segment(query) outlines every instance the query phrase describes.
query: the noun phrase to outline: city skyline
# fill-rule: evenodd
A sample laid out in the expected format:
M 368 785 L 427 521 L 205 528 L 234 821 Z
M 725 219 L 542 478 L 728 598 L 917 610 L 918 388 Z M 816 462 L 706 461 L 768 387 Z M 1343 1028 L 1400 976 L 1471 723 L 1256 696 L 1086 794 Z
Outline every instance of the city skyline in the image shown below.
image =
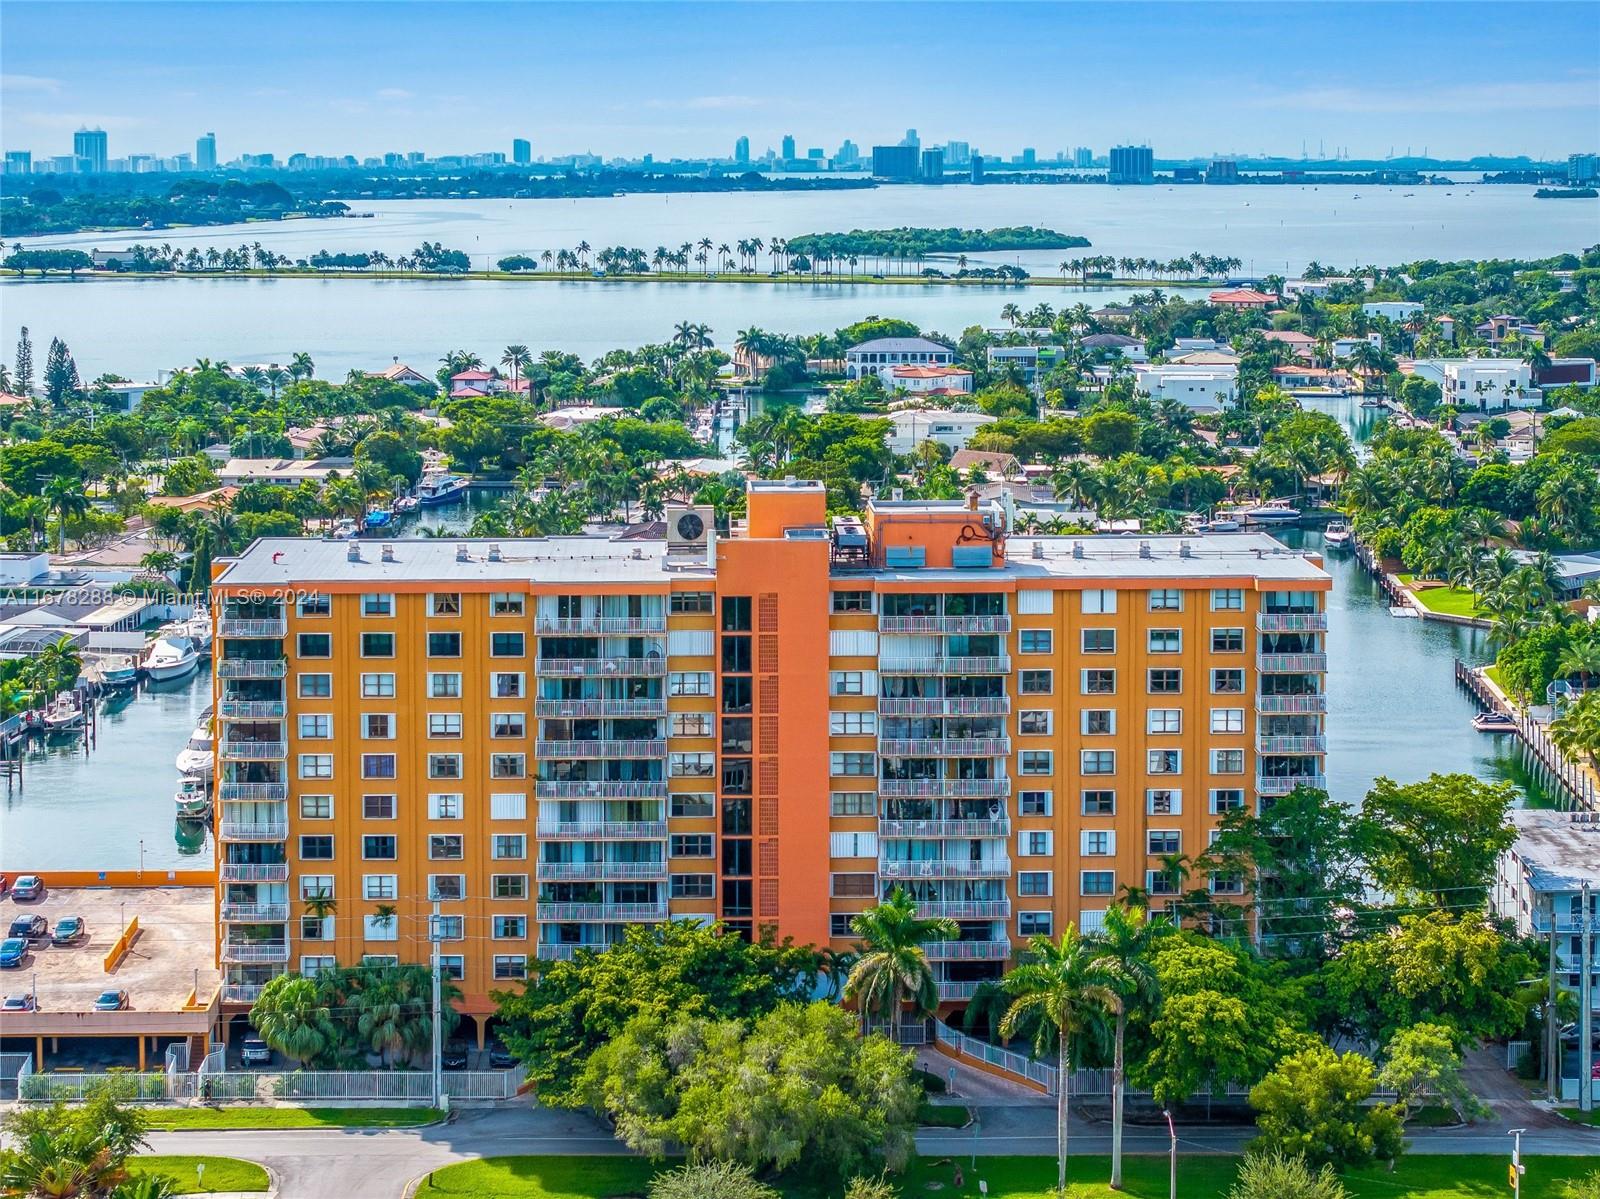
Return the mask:
M 1199 10 L 1159 4 L 1045 8 L 937 6 L 919 26 L 919 53 L 966 55 L 983 87 L 950 88 L 948 73 L 860 73 L 838 55 L 809 55 L 802 89 L 774 89 L 769 65 L 742 54 L 718 58 L 709 77 L 672 66 L 702 52 L 709 27 L 728 44 L 863 44 L 902 29 L 906 7 L 611 6 L 631 35 L 621 47 L 590 48 L 581 5 L 403 4 L 382 24 L 363 23 L 362 5 L 299 6 L 291 26 L 274 3 L 53 6 L 22 0 L 0 14 L 7 150 L 30 150 L 36 160 L 66 154 L 79 128 L 105 129 L 113 156 L 192 152 L 203 132 L 217 129 L 219 162 L 247 153 L 371 156 L 417 149 L 431 156 L 510 150 L 513 137 L 530 139 L 533 159 L 592 153 L 603 157 L 732 158 L 736 138 L 748 136 L 753 160 L 792 134 L 799 148 L 894 144 L 914 125 L 928 146 L 958 140 L 1007 158 L 1035 146 L 1041 161 L 1083 145 L 1151 144 L 1159 157 L 1347 152 L 1353 158 L 1495 154 L 1555 159 L 1595 145 L 1600 72 L 1534 70 L 1549 44 L 1592 44 L 1600 34 L 1600 9 L 1589 5 L 1526 5 L 1520 11 L 1534 17 L 1507 28 L 1460 27 L 1440 5 L 1326 6 L 1282 10 L 1209 5 Z M 508 46 L 562 44 L 536 71 L 495 73 L 493 91 L 463 86 L 458 72 L 419 76 L 405 47 L 421 44 Z M 1455 66 L 1491 54 L 1504 65 L 1493 81 L 1464 85 Z M 1159 93 L 1131 87 L 1127 46 L 1168 84 Z M 1240 63 L 1273 61 L 1272 72 L 1247 77 L 1220 70 L 1210 40 Z M 1053 23 L 1079 47 L 1072 73 L 1057 71 Z M 96 28 L 95 46 L 64 60 L 59 45 L 86 24 Z M 366 55 L 351 61 L 345 49 L 358 27 Z M 206 53 L 174 52 L 175 38 Z M 1314 59 L 1293 49 L 1318 45 Z

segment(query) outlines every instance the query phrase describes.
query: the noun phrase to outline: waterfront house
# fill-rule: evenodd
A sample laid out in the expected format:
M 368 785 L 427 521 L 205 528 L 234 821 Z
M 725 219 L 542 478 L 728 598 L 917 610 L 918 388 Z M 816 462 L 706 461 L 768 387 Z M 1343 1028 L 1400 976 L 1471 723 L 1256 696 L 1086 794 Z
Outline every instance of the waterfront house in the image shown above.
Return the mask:
M 1208 302 L 1213 306 L 1237 310 L 1265 310 L 1277 303 L 1278 298 L 1274 295 L 1249 288 L 1215 290 L 1208 295 Z
M 1330 349 L 1332 360 L 1336 362 L 1345 359 L 1355 352 L 1358 347 L 1364 343 L 1372 345 L 1378 349 L 1382 349 L 1382 335 L 1376 332 L 1372 332 L 1362 337 L 1342 337 L 1334 339 L 1331 344 Z
M 1004 346 L 990 347 L 986 352 L 987 365 L 991 371 L 1001 372 L 1015 365 L 1021 372 L 1024 384 L 1030 386 L 1036 383 L 1039 376 L 1048 373 L 1061 359 L 1064 352 L 1063 347 L 1056 345 L 1039 345 L 1035 346 Z
M 1401 325 L 1420 315 L 1424 309 L 1420 302 L 1402 301 L 1376 301 L 1362 304 L 1362 312 L 1370 317 L 1387 319 Z
M 978 429 L 995 421 L 996 417 L 980 412 L 961 412 L 918 406 L 906 406 L 887 413 L 891 426 L 888 442 L 890 450 L 898 454 L 908 454 L 925 441 L 932 440 L 953 450 L 962 449 Z
M 381 371 L 367 372 L 368 377 L 379 378 L 408 386 L 432 390 L 435 385 L 434 380 L 405 364 L 397 362 Z
M 1264 340 L 1285 345 L 1296 358 L 1308 363 L 1314 362 L 1316 355 L 1317 339 L 1309 334 L 1292 330 L 1273 330 L 1262 333 Z
M 892 371 L 896 366 L 953 366 L 955 352 L 944 344 L 921 337 L 871 339 L 845 351 L 845 376 L 852 381 L 876 373 L 887 388 L 893 386 Z
M 1217 349 L 1195 350 L 1169 357 L 1168 364 L 1186 365 L 1193 367 L 1214 367 L 1237 366 L 1241 356 L 1226 347 Z
M 1501 314 L 1492 317 L 1487 321 L 1474 327 L 1474 334 L 1487 341 L 1491 346 L 1498 347 L 1506 340 L 1516 338 L 1532 341 L 1541 346 L 1545 343 L 1545 336 L 1538 326 L 1520 316 Z
M 333 477 L 349 474 L 354 464 L 351 457 L 327 457 L 315 459 L 265 459 L 231 458 L 218 469 L 219 481 L 225 485 L 241 486 L 253 482 L 264 482 L 293 489 L 306 480 L 321 485 Z
M 1230 364 L 1214 365 L 1167 364 L 1163 365 L 1137 365 L 1132 368 L 1137 390 L 1155 400 L 1174 399 L 1197 411 L 1217 411 L 1237 398 L 1238 367 Z
M 479 395 L 485 395 L 504 390 L 504 383 L 493 371 L 475 370 L 467 370 L 450 375 L 450 394 L 453 399 L 469 392 Z
M 973 374 L 968 369 L 950 366 L 919 366 L 903 365 L 890 368 L 885 382 L 891 391 L 902 391 L 913 394 L 953 396 L 970 394 L 973 389 Z
M 1082 349 L 1090 354 L 1105 353 L 1115 355 L 1129 362 L 1145 362 L 1148 358 L 1146 343 L 1142 338 L 1116 333 L 1094 333 L 1082 337 L 1079 342 Z
M 990 477 L 1012 477 L 1022 474 L 1021 464 L 1014 454 L 996 451 L 980 451 L 963 448 L 954 453 L 949 463 L 951 469 L 961 474 L 975 469 Z
M 1441 387 L 1444 401 L 1461 408 L 1483 411 L 1501 411 L 1511 408 L 1536 407 L 1541 400 L 1534 389 L 1529 364 L 1516 359 L 1482 358 L 1434 358 L 1400 363 L 1399 369 L 1402 374 L 1414 374 L 1436 383 Z

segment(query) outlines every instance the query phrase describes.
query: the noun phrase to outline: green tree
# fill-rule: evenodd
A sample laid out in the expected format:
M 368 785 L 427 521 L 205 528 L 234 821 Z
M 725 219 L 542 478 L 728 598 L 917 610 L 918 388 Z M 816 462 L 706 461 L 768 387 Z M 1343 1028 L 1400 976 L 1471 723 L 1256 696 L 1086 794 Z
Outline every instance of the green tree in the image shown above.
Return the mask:
M 304 1065 L 313 1063 L 336 1044 L 336 1034 L 328 1005 L 315 980 L 291 974 L 283 974 L 269 979 L 251 1009 L 249 1022 L 268 1045 Z
M 1349 1194 L 1330 1165 L 1325 1164 L 1318 1170 L 1313 1170 L 1302 1156 L 1273 1151 L 1248 1153 L 1241 1165 L 1235 1181 L 1225 1199 L 1349 1199 Z
M 649 1183 L 647 1199 L 780 1199 L 780 1191 L 757 1178 L 750 1167 L 741 1163 L 714 1160 L 687 1163 L 654 1176 Z
M 1366 861 L 1377 884 L 1401 898 L 1420 897 L 1440 906 L 1459 906 L 1480 900 L 1494 877 L 1498 856 L 1515 842 L 1517 832 L 1506 816 L 1515 799 L 1515 790 L 1508 783 L 1487 783 L 1465 774 L 1435 775 L 1404 787 L 1381 775 L 1367 794 L 1361 817 Z
M 13 366 L 14 382 L 17 393 L 26 398 L 32 397 L 34 382 L 33 351 L 28 327 L 21 328 Z
M 45 484 L 43 498 L 48 509 L 57 516 L 57 554 L 64 554 L 67 528 L 69 520 L 80 519 L 90 512 L 90 503 L 80 480 L 67 476 L 57 476 Z
M 369 434 L 358 443 L 355 450 L 355 458 L 358 465 L 363 462 L 372 462 L 382 466 L 386 473 L 403 477 L 408 486 L 415 485 L 422 473 L 422 458 L 411 439 L 393 432 L 382 431 Z
M 168 467 L 163 480 L 162 494 L 170 496 L 188 496 L 215 489 L 220 485 L 220 480 L 209 459 L 199 454 L 176 460 Z
M 955 939 L 959 931 L 956 921 L 945 917 L 919 918 L 915 903 L 903 888 L 896 886 L 884 902 L 851 918 L 851 929 L 863 944 L 845 982 L 844 999 L 857 1003 L 863 1027 L 874 1014 L 898 1029 L 903 1007 L 908 1001 L 918 1018 L 938 1008 L 937 978 L 923 946 L 928 942 Z
M 1442 1104 L 1461 1116 L 1469 1118 L 1488 1114 L 1488 1109 L 1474 1094 L 1462 1075 L 1462 1057 L 1454 1029 L 1438 1024 L 1420 1023 L 1396 1032 L 1384 1048 L 1384 1061 L 1377 1078 L 1380 1088 L 1396 1093 L 1403 1121 L 1409 1119 L 1428 1102 Z
M 1128 411 L 1112 408 L 1099 408 L 1084 419 L 1082 426 L 1083 439 L 1089 452 L 1103 459 L 1113 458 L 1137 450 L 1140 424 L 1138 417 Z
M 1363 1106 L 1377 1086 L 1372 1062 L 1354 1051 L 1340 1055 L 1323 1046 L 1315 1046 L 1285 1057 L 1250 1093 L 1250 1103 L 1256 1110 L 1260 1135 L 1254 1145 L 1256 1150 L 1302 1156 L 1309 1162 L 1348 1169 L 1398 1157 L 1403 1147 L 1400 1105 Z
M 84 1104 L 69 1106 L 59 1103 L 46 1107 L 17 1107 L 0 1124 L 11 1145 L 0 1149 L 0 1194 L 26 1199 L 92 1199 L 113 1194 L 129 1177 L 124 1165 L 129 1157 L 146 1146 L 147 1119 L 139 1108 L 119 1102 L 116 1083 L 107 1083 L 95 1089 Z
M 60 407 L 75 396 L 81 388 L 81 382 L 75 362 L 65 343 L 58 338 L 53 338 L 48 350 L 42 381 L 47 402 L 54 407 Z
M 1600 1169 L 1596 1169 L 1579 1178 L 1565 1180 L 1562 1185 L 1561 1199 L 1600 1199 Z

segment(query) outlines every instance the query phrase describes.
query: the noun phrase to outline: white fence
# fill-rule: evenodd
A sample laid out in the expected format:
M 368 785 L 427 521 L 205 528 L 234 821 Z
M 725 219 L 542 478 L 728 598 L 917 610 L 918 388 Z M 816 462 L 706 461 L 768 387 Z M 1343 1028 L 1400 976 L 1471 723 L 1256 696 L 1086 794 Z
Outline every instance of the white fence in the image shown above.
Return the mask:
M 31 1073 L 31 1056 L 25 1062 L 18 1078 L 19 1097 L 30 1102 L 81 1101 L 105 1084 L 119 1096 L 129 1101 L 162 1102 L 197 1099 L 207 1102 L 264 1102 L 386 1101 L 400 1105 L 423 1105 L 432 1101 L 432 1080 L 429 1071 L 321 1071 L 263 1072 L 219 1070 L 221 1050 L 208 1054 L 197 1073 L 189 1073 L 41 1074 Z M 507 1100 L 515 1097 L 524 1077 L 521 1069 L 498 1071 L 447 1071 L 442 1074 L 444 1093 L 452 1100 Z
M 32 1073 L 32 1053 L 0 1053 L 0 1101 L 9 1101 L 17 1099 L 22 1082 Z
M 985 1062 L 1016 1078 L 1043 1087 L 1050 1096 L 1057 1093 L 1057 1070 L 1053 1067 L 1012 1051 L 980 1041 L 950 1027 L 942 1021 L 933 1021 L 937 1041 L 949 1046 L 963 1056 Z
M 108 1087 L 115 1096 L 126 1101 L 166 1101 L 170 1098 L 168 1074 L 162 1070 L 153 1072 L 85 1073 L 32 1073 L 19 1080 L 19 1098 L 24 1101 L 52 1102 L 59 1101 L 70 1102 L 81 1101 L 103 1087 Z

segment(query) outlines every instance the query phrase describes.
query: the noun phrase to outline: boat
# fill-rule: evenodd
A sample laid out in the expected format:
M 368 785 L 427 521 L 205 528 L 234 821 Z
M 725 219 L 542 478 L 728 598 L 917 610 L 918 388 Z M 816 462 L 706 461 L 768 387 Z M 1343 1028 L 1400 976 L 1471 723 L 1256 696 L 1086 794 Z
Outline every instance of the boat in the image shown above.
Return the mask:
M 120 689 L 134 686 L 137 681 L 138 665 L 132 656 L 124 654 L 107 656 L 100 662 L 99 669 L 102 686 L 108 689 Z
M 199 655 L 204 656 L 210 653 L 213 639 L 213 628 L 210 613 L 203 609 L 198 609 L 186 620 L 181 623 L 179 630 L 191 643 Z
M 181 819 L 186 818 L 193 819 L 202 818 L 209 812 L 211 804 L 209 789 L 205 780 L 196 776 L 186 775 L 180 778 L 178 788 L 174 796 L 176 816 Z
M 180 774 L 199 777 L 203 780 L 210 780 L 214 769 L 214 749 L 212 725 L 209 718 L 204 718 L 197 726 L 186 744 L 176 757 L 175 765 Z
M 416 497 L 407 495 L 397 498 L 393 505 L 393 510 L 396 514 L 414 511 L 419 507 L 419 502 Z
M 194 645 L 187 637 L 169 633 L 158 637 L 149 650 L 144 660 L 143 668 L 151 679 L 158 682 L 185 678 L 196 670 L 199 655 Z
M 1472 721 L 1473 728 L 1481 732 L 1506 732 L 1511 731 L 1515 728 L 1515 724 L 1510 715 L 1504 712 L 1492 710 L 1481 713 L 1474 717 Z
M 1396 605 L 1389 608 L 1389 616 L 1397 618 L 1417 618 L 1419 614 L 1416 609 L 1408 605 Z
M 367 529 L 378 529 L 387 526 L 393 518 L 393 511 L 381 508 L 373 508 L 367 512 L 365 519 L 365 525 Z
M 1350 544 L 1354 533 L 1345 521 L 1333 521 L 1327 527 L 1324 534 L 1325 544 L 1331 548 L 1340 548 Z
M 1248 522 L 1260 524 L 1283 524 L 1297 522 L 1301 516 L 1300 510 L 1284 504 L 1265 504 L 1244 510 L 1242 514 Z
M 468 480 L 445 471 L 430 471 L 423 475 L 416 488 L 416 498 L 421 506 L 431 506 L 454 502 L 463 496 L 469 486 Z
M 1388 407 L 1383 400 L 1374 398 L 1367 398 L 1359 401 L 1359 407 L 1370 409 L 1378 409 Z
M 85 712 L 76 702 L 72 694 L 64 692 L 56 697 L 42 715 L 42 722 L 47 732 L 66 732 L 81 728 L 85 722 Z
M 1240 521 L 1232 517 L 1221 516 L 1204 523 L 1201 527 L 1202 531 L 1210 533 L 1237 532 L 1241 529 Z

